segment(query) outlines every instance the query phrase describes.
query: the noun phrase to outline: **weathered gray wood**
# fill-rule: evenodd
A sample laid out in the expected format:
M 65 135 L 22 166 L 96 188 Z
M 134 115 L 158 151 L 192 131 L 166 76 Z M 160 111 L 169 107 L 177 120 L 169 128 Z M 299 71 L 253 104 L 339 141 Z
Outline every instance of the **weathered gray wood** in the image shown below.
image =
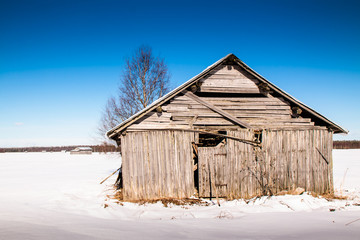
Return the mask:
M 222 154 L 220 148 L 202 147 L 199 151 L 199 164 L 198 162 L 200 196 L 208 196 L 209 174 L 214 174 L 214 188 L 220 197 L 235 198 L 248 198 L 261 195 L 264 190 L 261 184 L 265 184 L 274 193 L 299 187 L 319 193 L 331 192 L 333 188 L 332 169 L 332 133 L 324 126 L 317 125 L 311 118 L 292 118 L 290 105 L 286 100 L 272 96 L 270 92 L 267 96 L 234 94 L 224 97 L 217 97 L 225 94 L 214 94 L 209 97 L 197 96 L 191 93 L 174 97 L 172 100 L 162 103 L 162 112 L 148 112 L 127 127 L 125 136 L 120 136 L 122 144 L 124 198 L 129 200 L 136 199 L 153 199 L 169 197 L 177 198 L 192 197 L 194 192 L 193 160 L 191 142 L 198 142 L 198 133 L 210 131 L 227 131 L 226 144 L 222 146 L 226 154 Z M 222 65 L 201 80 L 202 84 L 200 90 L 231 93 L 259 93 L 258 82 L 245 71 Z M 257 148 L 258 144 L 249 144 L 254 136 L 254 130 L 262 130 L 262 149 Z M 323 159 L 328 159 L 328 165 Z
M 317 151 L 316 148 L 323 149 L 322 152 L 328 152 L 329 146 L 330 133 L 325 129 L 323 130 L 309 130 L 287 131 L 282 130 L 278 131 L 271 130 L 263 132 L 264 141 L 268 142 L 272 140 L 270 145 L 263 142 L 263 148 L 266 154 L 266 155 L 273 154 L 277 157 L 276 168 L 279 169 L 283 168 L 282 163 L 288 166 L 287 174 L 284 175 L 283 171 L 278 172 L 275 177 L 280 180 L 281 184 L 277 183 L 276 186 L 278 192 L 281 188 L 292 189 L 295 187 L 302 187 L 309 191 L 313 191 L 319 193 L 331 192 L 330 181 L 332 173 L 328 169 L 326 162 L 322 158 Z M 271 136 L 275 136 L 278 140 L 270 139 Z M 290 148 L 288 144 L 293 143 Z M 281 160 L 277 160 L 280 156 Z M 285 158 L 286 162 L 283 161 Z
M 167 131 L 154 131 L 152 132 L 136 132 L 128 133 L 122 137 L 124 144 L 122 144 L 122 158 L 124 173 L 124 198 L 128 200 L 137 199 L 154 199 L 164 197 L 170 197 L 181 198 L 193 196 L 193 182 L 192 167 L 190 163 L 191 157 L 189 147 L 191 140 L 190 133 Z M 133 150 L 128 150 L 133 146 Z M 129 175 L 131 178 L 129 182 Z
M 250 118 L 253 120 L 259 119 L 260 121 L 266 119 L 285 119 L 290 120 L 296 122 L 301 121 L 302 118 L 291 118 L 289 114 L 288 113 L 284 111 L 274 110 L 255 110 L 257 111 L 251 110 L 226 110 L 230 113 L 238 118 L 244 118 L 242 119 Z M 181 116 L 186 116 L 193 117 L 198 114 L 198 117 L 204 117 L 223 118 L 220 114 L 213 112 L 209 110 L 201 109 L 192 110 L 192 109 L 188 111 L 182 111 L 184 112 L 176 111 L 172 112 L 172 117 Z
M 329 162 L 323 153 L 317 148 L 316 149 L 320 155 L 327 164 L 329 164 Z
M 251 126 L 239 120 L 235 117 L 220 109 L 211 104 L 210 104 L 203 100 L 198 97 L 192 93 L 187 91 L 182 92 L 187 96 L 198 102 L 212 110 L 220 114 L 226 118 L 234 122 L 240 126 L 243 127 L 247 128 L 251 128 Z
M 223 93 L 237 93 L 254 94 L 259 94 L 260 92 L 260 90 L 259 89 L 245 88 L 240 87 L 236 88 L 234 87 L 230 88 L 222 87 L 223 88 L 217 87 L 211 87 L 201 86 L 199 90 L 199 92 L 206 92 Z
M 282 102 L 278 101 L 257 101 L 259 102 L 251 101 L 235 101 L 230 98 L 228 99 L 229 98 L 224 99 L 224 98 L 216 100 L 209 100 L 204 97 L 200 97 L 204 100 L 217 106 L 218 105 L 223 105 L 221 106 L 228 105 L 233 105 L 245 107 L 250 106 L 254 107 L 271 106 L 281 106 L 285 108 L 286 109 L 290 109 L 288 105 Z M 199 104 L 195 101 L 190 99 L 178 99 L 170 101 L 170 104 L 179 106 L 184 105 L 195 105 Z
M 213 161 L 213 159 L 209 158 L 208 161 L 210 180 L 210 184 L 213 192 L 216 198 L 218 205 L 219 207 L 220 205 L 218 193 L 218 190 L 217 190 L 215 174 L 215 169 Z M 210 197 L 214 197 L 212 196 L 210 195 Z
M 333 145 L 333 133 L 331 130 L 328 135 L 328 142 L 327 146 L 328 152 L 328 158 L 330 159 L 330 163 L 328 169 L 328 174 L 329 188 L 329 192 L 332 193 L 333 193 L 334 189 L 333 180 L 333 159 L 332 155 Z
M 201 98 L 207 101 L 211 102 L 216 101 L 214 102 L 221 101 L 227 101 L 241 103 L 257 103 L 261 102 L 266 103 L 277 103 L 282 105 L 283 104 L 290 105 L 285 103 L 284 102 L 284 101 L 279 98 L 275 98 L 270 96 L 268 97 L 257 97 L 259 96 L 253 97 L 249 97 L 229 96 L 225 98 L 214 97 L 202 96 Z M 174 97 L 172 101 L 193 101 L 185 95 L 179 95 L 175 97 Z
M 251 140 L 251 136 L 247 136 L 248 138 L 249 139 L 236 137 L 234 136 L 217 133 L 212 132 L 210 131 L 206 131 L 198 129 L 177 129 L 167 128 L 165 129 L 154 129 L 152 130 L 163 131 L 178 131 L 189 132 L 193 132 L 207 134 L 218 136 L 231 139 L 248 144 L 255 145 L 259 145 L 259 142 Z M 188 137 L 190 137 L 189 135 Z
M 290 107 L 281 100 L 271 97 L 255 98 L 258 101 L 253 101 L 252 98 L 234 98 L 230 97 L 225 99 L 221 98 L 201 97 L 201 99 L 205 99 L 216 107 L 220 107 L 221 110 L 226 110 L 227 113 L 256 128 L 266 128 L 281 129 L 281 127 L 294 128 L 304 126 L 299 122 L 314 126 L 314 122 L 311 122 L 311 119 L 295 118 L 291 118 L 291 112 Z M 127 129 L 133 130 L 140 129 L 147 129 L 161 128 L 161 126 L 167 127 L 171 125 L 179 127 L 187 125 L 194 126 L 230 126 L 234 124 L 232 121 L 227 120 L 220 114 L 199 103 L 185 95 L 176 97 L 174 101 L 172 101 L 168 104 L 163 106 L 164 113 L 159 114 L 155 111 L 147 114 Z M 193 119 L 187 119 L 184 117 L 190 117 Z M 287 127 L 289 124 L 294 126 Z
M 216 106 L 215 107 L 227 110 L 283 110 L 290 111 L 289 106 L 279 105 L 264 105 L 250 106 L 252 105 L 245 106 L 234 104 L 216 104 Z M 206 107 L 211 108 L 201 103 L 201 105 L 197 104 L 188 105 L 187 109 L 204 109 L 204 107 Z M 206 103 L 208 104 L 212 104 L 209 106 L 213 107 L 215 105 L 208 102 Z M 200 97 L 199 99 L 202 101 L 202 100 Z M 194 95 L 194 96 L 198 97 L 195 95 Z

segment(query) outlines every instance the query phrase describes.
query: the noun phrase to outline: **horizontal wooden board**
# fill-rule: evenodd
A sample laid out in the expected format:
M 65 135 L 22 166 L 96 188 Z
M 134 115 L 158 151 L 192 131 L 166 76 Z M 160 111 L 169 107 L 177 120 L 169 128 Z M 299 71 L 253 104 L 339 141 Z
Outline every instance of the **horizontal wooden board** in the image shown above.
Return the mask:
M 284 106 L 268 105 L 270 106 L 265 105 L 261 106 L 262 105 L 256 106 L 239 106 L 235 104 L 233 105 L 226 105 L 218 104 L 214 106 L 221 108 L 223 110 L 227 109 L 228 110 L 268 110 L 286 110 L 290 111 L 290 110 L 289 106 Z M 188 109 L 201 109 L 206 108 L 205 106 L 198 104 L 194 104 L 192 105 L 188 105 Z
M 288 106 L 287 104 L 280 102 L 273 101 L 269 101 L 265 102 L 266 101 L 260 102 L 246 102 L 230 101 L 226 99 L 222 99 L 224 100 L 212 101 L 210 100 L 206 101 L 215 105 L 228 105 L 247 106 L 259 106 L 263 105 L 268 106 Z M 174 100 L 170 102 L 173 104 L 184 105 L 188 105 L 197 104 L 197 102 L 196 101 Z
M 233 110 L 227 112 L 237 117 L 243 117 L 249 116 L 261 118 L 282 118 L 291 119 L 290 115 L 282 111 L 274 110 L 267 110 L 264 114 L 264 111 L 258 111 L 260 112 L 254 111 L 240 111 L 242 110 L 237 111 Z M 198 111 L 178 112 L 174 112 L 173 111 L 172 116 L 185 116 L 192 117 L 196 116 L 211 117 L 223 117 L 219 114 L 214 112 L 203 110 L 202 109 Z
M 188 105 L 182 105 L 168 104 L 170 105 L 162 106 L 162 109 L 165 111 L 188 111 Z
M 271 123 L 273 122 L 284 123 L 288 122 L 293 123 L 298 123 L 315 124 L 308 118 L 280 118 L 268 119 L 270 118 L 264 119 L 254 119 L 248 118 L 250 119 L 241 119 L 247 121 L 254 123 L 264 123 L 268 122 Z M 172 119 L 173 121 L 182 120 L 189 120 L 189 121 L 195 118 L 196 116 L 196 120 L 203 119 L 212 119 L 217 120 L 220 118 L 224 118 L 221 116 L 206 116 L 202 115 L 192 116 L 184 116 L 179 114 L 178 116 L 173 116 Z
M 212 78 L 204 81 L 201 85 L 201 87 L 207 86 L 208 87 L 228 87 L 247 88 L 253 88 L 257 89 L 258 88 L 256 84 L 251 80 L 247 79 L 241 79 L 237 78 L 231 79 L 222 79 Z
M 126 129 L 130 131 L 135 130 L 153 129 L 164 129 L 168 128 L 172 129 L 176 128 L 181 129 L 189 129 L 189 124 L 186 122 L 182 122 L 184 123 L 179 122 L 178 124 L 149 124 L 151 123 L 135 124 L 132 125 Z
M 216 97 L 206 97 L 202 96 L 200 97 L 206 101 L 210 101 L 225 100 L 225 99 L 230 101 L 249 102 L 247 101 L 253 102 L 272 101 L 278 101 L 282 102 L 279 98 L 267 97 L 268 96 L 260 97 L 259 96 L 253 97 L 242 97 L 236 96 Z M 174 99 L 179 100 L 192 100 L 186 96 L 182 95 L 180 95 L 175 97 L 174 98 Z
M 199 90 L 199 92 L 204 92 L 223 93 L 234 93 L 255 94 L 259 94 L 260 92 L 261 91 L 257 88 L 250 88 L 232 87 L 215 87 L 201 86 Z

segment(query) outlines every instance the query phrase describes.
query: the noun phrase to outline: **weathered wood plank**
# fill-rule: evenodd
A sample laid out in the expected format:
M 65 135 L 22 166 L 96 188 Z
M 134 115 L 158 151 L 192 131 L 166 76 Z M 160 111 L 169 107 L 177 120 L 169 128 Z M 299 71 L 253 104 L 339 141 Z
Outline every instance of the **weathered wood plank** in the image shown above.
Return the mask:
M 224 110 L 290 110 L 289 106 L 284 106 L 268 105 L 250 106 L 239 106 L 235 104 L 229 104 L 231 105 L 223 104 L 225 105 L 219 104 L 215 106 Z M 204 105 L 202 104 L 193 104 L 186 107 L 189 109 L 204 109 Z M 214 106 L 213 104 L 210 105 Z
M 256 96 L 258 97 L 251 97 L 227 96 L 226 98 L 222 97 L 216 97 L 202 96 L 200 97 L 206 101 L 229 101 L 234 102 L 245 103 L 250 102 L 248 103 L 255 102 L 267 102 L 284 103 L 283 100 L 282 100 L 278 98 L 262 97 Z M 180 101 L 191 101 L 191 99 L 185 95 L 179 95 L 175 97 L 174 98 L 174 102 L 175 100 Z
M 234 109 L 236 110 L 228 110 L 226 111 L 237 117 L 241 117 L 244 118 L 249 117 L 262 119 L 271 118 L 280 118 L 293 119 L 293 121 L 303 121 L 302 118 L 291 118 L 290 112 L 286 110 L 266 110 L 262 109 L 246 110 L 238 110 Z M 219 114 L 215 112 L 213 112 L 207 109 L 196 109 L 192 108 L 185 112 L 176 111 L 172 112 L 172 116 L 189 116 L 193 117 L 196 115 L 202 117 L 200 116 L 211 117 L 224 117 Z M 156 123 L 156 121 L 158 120 L 154 119 Z
M 199 92 L 204 92 L 223 93 L 236 93 L 255 94 L 259 94 L 260 92 L 261 91 L 257 88 L 251 88 L 233 87 L 214 87 L 202 86 L 199 88 Z
M 192 93 L 187 91 L 184 92 L 184 94 L 189 97 L 205 106 L 214 111 L 220 114 L 226 118 L 237 124 L 242 127 L 249 128 L 251 128 L 251 126 L 241 121 L 235 117 L 226 112 L 219 108 L 201 99 Z
M 238 74 L 226 74 L 216 73 L 209 76 L 204 79 L 201 80 L 201 82 L 208 82 L 209 80 L 213 80 L 215 81 L 220 80 L 224 81 L 229 80 L 238 80 L 239 82 L 242 81 L 241 83 L 248 83 L 249 80 L 255 84 L 259 83 L 259 80 L 254 78 L 245 77 L 244 75 Z
M 242 102 L 238 101 L 232 101 L 229 99 L 215 100 L 217 101 L 211 100 L 205 100 L 204 96 L 200 98 L 203 99 L 206 101 L 215 105 L 228 105 L 245 106 L 243 107 L 250 106 L 254 106 L 252 107 L 261 106 L 281 106 L 289 108 L 290 107 L 286 104 L 282 102 L 272 101 L 261 101 L 257 102 L 253 101 L 246 101 Z M 191 100 L 174 100 L 169 104 L 180 105 L 194 105 L 199 104 L 195 101 L 190 99 Z

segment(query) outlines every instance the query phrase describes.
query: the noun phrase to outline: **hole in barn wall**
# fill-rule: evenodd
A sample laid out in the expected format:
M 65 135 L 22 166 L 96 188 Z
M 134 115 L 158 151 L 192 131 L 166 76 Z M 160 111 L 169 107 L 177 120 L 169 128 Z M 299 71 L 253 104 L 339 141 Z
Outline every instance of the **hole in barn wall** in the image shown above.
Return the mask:
M 262 143 L 262 130 L 256 130 L 258 131 L 254 131 L 254 139 L 253 140 L 259 143 Z
M 221 136 L 218 136 L 210 134 L 199 134 L 199 141 L 198 146 L 201 147 L 214 147 L 218 145 L 222 142 L 225 144 L 226 144 L 226 138 Z M 225 131 L 218 131 L 219 135 L 220 134 L 226 135 L 228 133 Z

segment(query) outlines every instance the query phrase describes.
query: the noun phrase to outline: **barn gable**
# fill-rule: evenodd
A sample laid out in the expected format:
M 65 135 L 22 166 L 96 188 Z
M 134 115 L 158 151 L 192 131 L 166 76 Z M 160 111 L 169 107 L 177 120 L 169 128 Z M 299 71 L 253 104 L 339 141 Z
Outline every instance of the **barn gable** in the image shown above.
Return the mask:
M 113 138 L 124 130 L 174 128 L 184 128 L 220 126 L 233 126 L 257 129 L 272 128 L 270 129 L 285 128 L 289 129 L 299 127 L 317 129 L 329 128 L 336 133 L 347 133 L 347 131 L 284 92 L 252 70 L 234 55 L 230 54 L 209 67 L 204 71 L 127 120 L 107 133 L 109 137 Z M 214 111 L 214 107 L 231 116 L 226 117 L 218 111 Z M 194 99 L 194 95 L 204 101 L 200 102 Z M 209 103 L 212 107 L 207 106 L 203 103 Z
M 255 94 L 259 94 L 260 90 L 258 86 L 259 82 L 256 78 L 247 72 L 241 67 L 237 65 L 223 63 L 216 67 L 208 73 L 208 75 L 200 80 L 199 81 L 201 85 L 200 92 L 209 92 L 232 93 Z

